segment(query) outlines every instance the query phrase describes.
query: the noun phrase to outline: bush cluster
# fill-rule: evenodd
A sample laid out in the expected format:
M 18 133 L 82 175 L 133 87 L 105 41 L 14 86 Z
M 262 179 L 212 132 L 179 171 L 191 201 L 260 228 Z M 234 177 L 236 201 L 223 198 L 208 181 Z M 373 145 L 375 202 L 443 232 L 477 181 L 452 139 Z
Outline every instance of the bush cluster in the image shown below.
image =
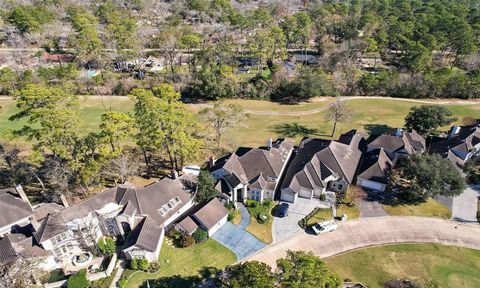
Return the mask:
M 192 236 L 196 243 L 200 243 L 204 241 L 208 238 L 208 232 L 202 229 L 203 228 L 199 228 L 198 227 L 192 235 Z

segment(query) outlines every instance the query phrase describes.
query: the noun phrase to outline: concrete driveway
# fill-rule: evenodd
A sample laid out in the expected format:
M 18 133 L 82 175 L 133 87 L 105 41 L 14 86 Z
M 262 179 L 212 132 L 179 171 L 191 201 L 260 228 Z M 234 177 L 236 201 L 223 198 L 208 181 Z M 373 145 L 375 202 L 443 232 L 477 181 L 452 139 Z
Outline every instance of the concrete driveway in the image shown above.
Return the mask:
M 438 243 L 476 249 L 480 249 L 480 225 L 467 223 L 463 224 L 454 221 L 435 218 L 402 216 L 402 217 L 391 216 L 385 217 L 366 218 L 342 222 L 338 222 L 338 228 L 335 232 L 323 234 L 317 236 L 304 233 L 298 233 L 288 239 L 273 244 L 267 248 L 248 257 L 245 261 L 257 260 L 275 267 L 275 261 L 279 258 L 285 257 L 287 250 L 296 250 L 311 251 L 322 258 L 330 257 L 348 251 L 364 247 L 396 243 Z
M 478 223 L 476 218 L 477 206 L 477 200 L 480 195 L 480 184 L 475 186 L 468 186 L 462 194 L 458 196 L 453 198 L 452 209 L 452 219 L 455 220 L 469 222 Z
M 389 215 L 383 208 L 382 204 L 380 204 L 384 193 L 383 192 L 367 191 L 362 191 L 362 192 L 357 202 L 360 214 L 360 218 L 374 217 L 389 216 Z
M 211 237 L 235 253 L 238 261 L 239 261 L 256 252 L 262 249 L 267 246 L 257 238 L 245 230 L 249 223 L 250 219 L 250 215 L 245 207 L 241 204 L 238 206 L 242 216 L 242 219 L 239 225 L 235 225 L 229 222 L 223 225 L 218 231 L 214 233 Z
M 299 227 L 298 222 L 307 215 L 311 212 L 317 207 L 322 207 L 329 208 L 328 204 L 317 199 L 307 199 L 298 197 L 295 203 L 288 203 L 290 207 L 289 206 L 288 216 L 281 218 L 274 216 L 272 227 L 272 235 L 274 243 L 280 241 L 289 237 L 303 230 Z

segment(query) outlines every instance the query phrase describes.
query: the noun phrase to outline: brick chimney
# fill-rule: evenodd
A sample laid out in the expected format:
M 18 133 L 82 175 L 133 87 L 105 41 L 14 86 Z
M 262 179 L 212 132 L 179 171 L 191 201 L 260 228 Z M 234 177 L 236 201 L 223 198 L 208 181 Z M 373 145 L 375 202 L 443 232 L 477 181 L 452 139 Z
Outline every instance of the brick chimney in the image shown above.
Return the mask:
M 58 194 L 60 200 L 62 204 L 65 208 L 69 207 L 68 201 L 67 200 L 65 196 L 65 195 L 60 193 L 59 196 Z
M 32 209 L 32 206 L 29 200 L 24 191 L 22 186 L 20 184 L 16 186 L 15 189 L 17 193 L 23 201 L 25 201 Z
M 215 158 L 212 156 L 210 156 L 209 160 L 209 164 L 210 168 L 214 166 L 215 164 Z
M 176 180 L 174 179 L 178 179 L 179 175 L 177 170 L 173 169 L 172 170 L 171 174 L 172 178 L 172 179 Z

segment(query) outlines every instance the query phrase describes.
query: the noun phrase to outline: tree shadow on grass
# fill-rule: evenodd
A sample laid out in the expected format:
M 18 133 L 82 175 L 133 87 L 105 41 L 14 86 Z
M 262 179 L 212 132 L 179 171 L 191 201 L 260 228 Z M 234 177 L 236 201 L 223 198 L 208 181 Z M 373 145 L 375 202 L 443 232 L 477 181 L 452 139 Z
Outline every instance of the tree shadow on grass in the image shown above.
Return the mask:
M 186 276 L 176 275 L 149 280 L 147 285 L 147 280 L 143 282 L 140 286 L 142 288 L 150 287 L 153 288 L 182 288 L 197 287 L 198 284 L 205 280 L 207 280 L 213 276 L 217 275 L 221 270 L 214 267 L 203 267 L 197 272 L 201 275 Z
M 393 128 L 387 125 L 383 124 L 366 124 L 365 126 L 364 124 L 364 129 L 370 134 L 377 135 L 382 134 L 389 131 L 393 129 Z
M 427 202 L 428 198 L 423 197 L 409 192 L 407 187 L 399 187 L 397 186 L 395 190 L 388 189 L 384 192 L 380 192 L 366 191 L 366 195 L 365 200 L 374 202 L 378 202 L 382 204 L 391 206 L 412 205 L 419 205 Z
M 272 127 L 271 131 L 285 137 L 289 137 L 304 136 L 302 137 L 311 136 L 323 136 L 319 130 L 314 128 L 310 128 L 304 125 L 295 122 L 293 123 L 283 123 L 275 125 Z

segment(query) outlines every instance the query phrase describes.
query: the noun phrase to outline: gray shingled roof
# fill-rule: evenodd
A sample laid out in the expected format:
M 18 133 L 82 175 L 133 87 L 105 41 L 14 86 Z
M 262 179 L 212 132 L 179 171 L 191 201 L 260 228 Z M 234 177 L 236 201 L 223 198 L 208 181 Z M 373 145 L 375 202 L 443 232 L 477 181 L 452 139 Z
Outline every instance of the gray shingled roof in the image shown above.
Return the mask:
M 39 247 L 34 245 L 32 237 L 27 237 L 22 234 L 9 234 L 0 240 L 0 263 L 8 263 L 14 260 L 18 257 L 23 257 L 27 258 L 34 257 L 46 257 L 50 255 L 48 252 Z
M 329 176 L 335 174 L 345 179 L 348 183 L 352 183 L 357 168 L 362 154 L 363 144 L 364 139 L 354 131 L 350 131 L 341 137 L 341 142 L 322 139 L 306 138 L 302 140 L 297 153 L 288 168 L 283 182 L 281 188 L 289 188 L 297 194 L 300 187 L 311 189 L 324 187 L 323 180 Z
M 136 246 L 151 252 L 155 251 L 160 240 L 162 231 L 163 228 L 157 224 L 154 220 L 149 217 L 145 217 L 128 235 L 125 243 L 125 247 Z
M 109 189 L 81 202 L 64 209 L 54 214 L 49 215 L 43 222 L 39 230 L 35 235 L 36 239 L 40 243 L 53 237 L 66 230 L 66 223 L 74 219 L 85 217 L 92 211 L 99 210 L 109 203 L 116 203 L 120 205 L 126 205 L 127 213 L 134 209 L 138 215 L 147 215 L 159 225 L 162 225 L 168 218 L 174 214 L 189 201 L 193 198 L 194 177 L 188 175 L 184 175 L 177 179 L 165 178 L 148 186 L 141 188 L 122 187 L 122 186 Z M 171 209 L 163 216 L 159 213 L 159 209 L 175 197 L 180 198 L 180 203 Z
M 229 213 L 228 211 L 218 198 L 214 198 L 194 214 L 194 217 L 200 222 L 208 229 L 213 227 L 222 219 Z
M 393 165 L 392 161 L 383 149 L 376 149 L 371 151 L 370 151 L 364 155 L 360 169 L 357 178 L 373 181 L 380 183 L 388 184 L 389 180 L 389 176 Z
M 34 208 L 35 218 L 38 221 L 40 221 L 47 217 L 50 214 L 52 214 L 60 211 L 64 209 L 64 207 L 56 203 L 47 203 L 45 204 L 44 204 Z
M 198 227 L 198 226 L 193 220 L 190 216 L 188 216 L 178 223 L 187 233 L 192 234 Z
M 0 189 L 0 227 L 4 227 L 10 225 L 23 219 L 30 217 L 34 215 L 33 211 L 29 204 L 21 199 L 16 192 L 15 188 L 8 188 L 6 189 Z
M 287 158 L 288 155 L 293 148 L 293 142 L 283 139 L 279 139 L 273 143 L 271 148 L 266 147 L 254 148 L 248 148 L 242 147 L 236 150 L 236 152 L 223 157 L 216 161 L 215 165 L 209 169 L 211 172 L 223 168 L 231 174 L 225 178 L 232 187 L 234 187 L 240 183 L 251 183 L 256 180 L 261 173 L 266 180 L 270 177 L 275 178 L 279 178 L 283 167 L 288 159 Z
M 474 146 L 480 143 L 480 126 L 476 125 L 470 125 L 468 126 L 460 126 L 458 133 L 450 137 L 442 139 L 437 139 L 430 144 L 429 151 L 430 153 L 434 153 L 441 154 L 444 158 L 448 158 L 457 165 L 463 165 L 463 159 L 458 159 L 452 160 L 450 153 L 454 153 L 457 158 L 461 158 L 459 154 L 463 152 L 462 154 L 468 153 L 472 150 Z

